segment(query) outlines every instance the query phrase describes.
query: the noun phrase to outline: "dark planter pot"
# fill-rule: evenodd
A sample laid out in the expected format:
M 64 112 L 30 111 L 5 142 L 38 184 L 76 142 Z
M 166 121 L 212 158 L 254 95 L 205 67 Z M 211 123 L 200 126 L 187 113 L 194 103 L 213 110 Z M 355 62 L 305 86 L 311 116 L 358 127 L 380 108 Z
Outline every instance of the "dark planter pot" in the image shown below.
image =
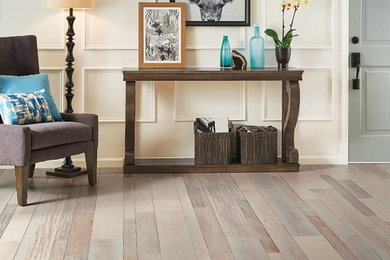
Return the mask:
M 275 47 L 275 51 L 276 59 L 278 63 L 278 68 L 280 69 L 284 69 L 288 68 L 288 64 L 291 56 L 291 48 L 289 47 L 282 48 L 280 47 Z

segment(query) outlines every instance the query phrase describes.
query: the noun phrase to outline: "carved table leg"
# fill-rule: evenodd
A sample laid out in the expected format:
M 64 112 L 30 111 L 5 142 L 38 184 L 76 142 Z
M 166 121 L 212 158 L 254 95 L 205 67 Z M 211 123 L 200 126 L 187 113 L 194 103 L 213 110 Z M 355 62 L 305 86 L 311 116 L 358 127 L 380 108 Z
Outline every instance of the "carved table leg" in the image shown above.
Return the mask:
M 299 163 L 299 155 L 298 151 L 295 147 L 294 142 L 294 134 L 297 121 L 299 113 L 300 100 L 300 96 L 299 81 L 283 81 L 282 88 L 282 153 L 283 161 L 289 163 Z
M 135 103 L 136 99 L 136 92 L 135 81 L 126 81 L 126 111 L 125 134 L 125 162 L 124 160 L 125 165 L 134 165 L 135 149 L 135 111 L 136 107 Z

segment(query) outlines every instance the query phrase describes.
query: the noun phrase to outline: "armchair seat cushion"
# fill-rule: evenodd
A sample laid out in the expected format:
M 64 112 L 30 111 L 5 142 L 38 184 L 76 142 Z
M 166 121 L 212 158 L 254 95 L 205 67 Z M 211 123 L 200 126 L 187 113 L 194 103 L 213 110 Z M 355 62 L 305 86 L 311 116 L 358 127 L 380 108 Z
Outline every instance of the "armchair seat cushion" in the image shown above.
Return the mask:
M 88 141 L 92 141 L 92 130 L 91 126 L 85 124 L 74 122 L 53 122 L 49 123 L 42 123 L 27 125 L 31 131 L 31 149 L 35 150 L 61 145 L 81 142 Z

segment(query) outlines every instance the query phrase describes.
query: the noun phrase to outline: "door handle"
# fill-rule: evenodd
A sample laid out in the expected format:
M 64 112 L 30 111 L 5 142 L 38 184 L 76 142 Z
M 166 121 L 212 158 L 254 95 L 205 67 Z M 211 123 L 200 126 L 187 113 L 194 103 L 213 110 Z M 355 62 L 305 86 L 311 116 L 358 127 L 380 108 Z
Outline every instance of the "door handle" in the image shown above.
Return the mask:
M 360 89 L 360 82 L 359 78 L 360 68 L 361 67 L 360 62 L 360 53 L 351 53 L 351 66 L 352 68 L 356 68 L 356 77 L 352 82 L 352 88 L 355 89 Z

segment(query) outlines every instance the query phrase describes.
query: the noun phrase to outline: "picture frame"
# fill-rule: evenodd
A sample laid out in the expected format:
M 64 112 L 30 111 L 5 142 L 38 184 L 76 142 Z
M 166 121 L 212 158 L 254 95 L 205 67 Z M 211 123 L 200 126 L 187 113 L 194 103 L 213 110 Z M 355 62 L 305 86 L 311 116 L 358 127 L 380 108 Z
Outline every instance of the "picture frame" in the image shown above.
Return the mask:
M 170 0 L 171 3 L 186 3 L 187 7 L 187 20 L 186 25 L 189 26 L 250 26 L 250 0 L 210 0 L 206 1 L 200 0 Z M 213 6 L 208 7 L 203 5 L 212 3 L 218 5 L 217 7 Z
M 139 68 L 185 68 L 186 64 L 186 3 L 162 3 L 140 2 L 139 5 Z

